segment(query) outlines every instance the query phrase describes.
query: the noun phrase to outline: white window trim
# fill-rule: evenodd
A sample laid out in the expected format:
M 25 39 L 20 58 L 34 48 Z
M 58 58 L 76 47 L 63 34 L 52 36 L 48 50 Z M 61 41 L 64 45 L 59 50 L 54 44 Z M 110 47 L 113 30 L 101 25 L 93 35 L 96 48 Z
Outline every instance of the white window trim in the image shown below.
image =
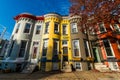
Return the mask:
M 43 57 L 47 57 L 45 56 L 43 56 L 43 52 L 44 42 L 47 42 L 47 51 L 48 53 L 48 38 L 47 40 L 43 40 L 42 51 L 41 57 L 42 56 Z M 47 55 L 47 53 L 45 54 Z
M 63 35 L 67 35 L 68 33 L 68 31 L 67 26 L 68 28 L 67 24 L 63 24 L 62 27 L 62 33 Z M 63 34 L 63 26 L 66 25 L 66 34 Z
M 63 44 L 62 45 L 63 47 L 67 47 L 68 45 L 68 40 L 62 40 L 62 43 L 64 42 L 63 41 L 67 41 L 67 44 Z
M 79 50 L 79 56 L 75 56 L 74 49 L 74 42 L 73 44 L 74 41 L 78 41 L 78 43 L 79 43 L 79 40 L 73 40 L 72 42 L 73 46 L 73 52 L 72 50 L 73 54 L 73 57 L 81 57 L 80 50 L 80 45 L 78 44 Z
M 102 33 L 107 32 L 106 28 L 103 22 L 98 24 L 102 24 L 103 24 L 103 28 L 106 30 L 103 32 L 100 31 L 100 25 L 99 26 L 99 33 Z
M 50 22 L 46 22 L 45 25 L 44 30 L 44 34 L 48 34 L 49 32 L 49 28 Z M 48 27 L 48 32 L 45 32 L 46 28 L 46 24 L 48 23 L 49 24 Z
M 87 47 L 89 56 L 91 57 L 90 50 L 89 44 L 87 40 L 86 41 Z
M 113 26 L 114 30 L 119 30 L 117 31 L 120 32 L 120 28 L 118 24 L 115 24 Z M 117 29 L 114 27 L 116 25 L 117 27 Z
M 23 41 L 27 41 L 25 49 L 24 56 L 22 57 L 17 56 L 17 58 L 25 58 L 27 50 L 29 40 L 21 40 L 20 43 L 20 45 L 18 54 L 18 56 L 21 48 L 21 42 Z
M 61 25 L 57 22 L 55 22 L 54 25 L 54 33 L 56 34 L 60 32 L 59 26 Z M 55 24 L 59 25 L 56 27 L 58 27 L 58 31 L 56 33 L 55 30 Z
M 120 44 L 118 40 L 116 41 L 117 43 L 118 48 L 120 51 Z
M 109 44 L 110 44 L 110 48 L 113 55 L 114 56 L 107 56 L 107 53 L 104 45 L 103 44 L 105 52 L 107 57 L 110 58 L 111 57 L 115 57 L 115 55 L 112 47 L 109 39 L 105 39 L 108 40 Z
M 71 33 L 78 33 L 78 28 L 77 23 L 72 23 L 71 24 Z M 76 26 L 76 32 L 72 32 L 73 26 L 73 24 L 77 25 Z
M 24 34 L 30 34 L 31 33 L 32 23 L 27 23 L 29 22 L 25 23 L 23 31 Z M 24 33 L 25 27 L 26 29 L 26 24 L 30 24 L 30 28 L 29 33 Z
M 78 70 L 82 71 L 82 66 L 81 62 L 75 62 L 75 69 Z M 76 65 L 77 63 L 81 63 L 80 64 L 81 69 L 76 69 Z
M 40 42 L 38 41 L 33 41 L 32 44 L 32 52 L 31 50 L 32 54 L 31 56 L 32 58 L 33 54 L 34 49 L 33 51 L 34 47 L 37 47 L 38 48 L 36 56 L 36 60 L 39 56 L 38 57 L 39 53 L 39 49 L 40 45 L 39 47 Z M 38 44 L 37 45 L 33 45 L 34 42 L 38 42 Z
M 36 35 L 40 35 L 42 30 L 41 29 L 42 29 L 42 25 L 36 25 L 35 28 L 34 34 Z M 40 30 L 40 33 L 38 34 L 36 34 L 37 28 L 37 26 L 41 26 Z

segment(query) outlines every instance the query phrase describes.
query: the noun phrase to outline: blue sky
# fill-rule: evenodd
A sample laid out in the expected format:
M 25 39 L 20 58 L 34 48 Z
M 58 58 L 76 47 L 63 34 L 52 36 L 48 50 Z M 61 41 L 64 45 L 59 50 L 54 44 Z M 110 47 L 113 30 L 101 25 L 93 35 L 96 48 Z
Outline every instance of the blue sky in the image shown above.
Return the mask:
M 7 38 L 9 38 L 11 34 L 14 27 L 15 22 L 13 18 L 15 16 L 21 13 L 27 12 L 32 14 L 35 15 L 41 15 L 46 14 L 50 12 L 56 12 L 62 15 L 68 15 L 69 11 L 70 4 L 69 0 L 0 0 L 0 24 L 5 25 L 3 26 L 7 27 L 7 32 L 6 32 L 4 37 Z M 3 28 L 1 26 L 0 28 L 1 32 Z

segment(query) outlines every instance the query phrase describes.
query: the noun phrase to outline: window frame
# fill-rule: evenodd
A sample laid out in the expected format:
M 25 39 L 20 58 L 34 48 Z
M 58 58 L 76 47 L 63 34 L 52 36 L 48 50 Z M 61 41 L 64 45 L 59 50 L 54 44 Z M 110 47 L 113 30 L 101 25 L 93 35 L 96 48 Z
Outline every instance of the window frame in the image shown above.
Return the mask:
M 19 32 L 20 24 L 19 22 L 16 27 L 15 33 L 17 34 Z
M 72 50 L 73 54 L 73 57 L 81 57 L 80 48 L 79 39 L 75 39 L 77 40 L 72 40 L 73 48 L 73 52 Z M 80 56 L 75 56 L 74 48 L 75 50 L 74 45 L 74 41 L 77 41 L 78 43 L 79 55 Z
M 68 24 L 63 24 L 62 27 L 62 33 L 63 35 L 67 35 L 68 34 L 67 25 Z M 64 31 L 64 29 L 65 30 L 65 34 Z M 65 25 L 65 29 L 64 28 Z
M 46 57 L 48 49 L 48 39 L 44 39 L 43 41 L 42 54 L 42 57 Z M 46 49 L 47 50 L 45 54 L 43 54 L 44 53 L 44 49 Z
M 109 47 L 111 51 L 112 55 L 113 56 L 108 56 L 108 54 L 106 50 L 106 48 L 104 42 L 105 41 L 102 40 L 105 52 L 107 57 L 114 57 L 114 55 L 115 57 L 114 52 L 109 39 L 103 39 L 106 40 L 107 40 L 109 44 L 110 47 Z
M 19 48 L 18 58 L 24 58 L 26 53 L 28 42 L 27 40 L 23 40 L 21 40 L 20 48 Z M 24 56 L 21 57 L 20 54 L 21 49 L 24 50 Z M 22 41 L 24 42 L 25 41 L 26 43 L 26 44 L 25 48 L 21 48 L 22 46 Z
M 24 28 L 23 33 L 28 34 L 31 32 L 31 28 L 32 24 L 29 23 L 26 23 Z M 26 25 L 29 24 L 30 25 L 29 32 L 25 32 L 26 28 Z
M 59 23 L 58 22 L 54 22 L 54 32 L 55 34 L 59 34 Z M 55 30 L 56 28 L 56 23 L 57 25 L 57 31 Z
M 55 56 L 53 55 L 58 55 L 59 53 L 59 40 L 55 39 L 53 41 L 53 54 L 54 52 L 55 51 L 56 51 L 58 52 L 52 55 Z M 57 44 L 57 48 L 55 47 L 54 49 L 54 42 L 58 43 Z M 55 48 L 56 48 L 57 49 L 55 49 Z
M 82 66 L 81 62 L 75 62 L 75 69 L 78 70 L 82 71 Z M 77 63 L 79 63 L 79 65 L 80 69 L 76 68 L 77 67 Z
M 49 22 L 47 22 L 45 23 L 44 34 L 48 34 L 49 32 Z M 47 30 L 47 32 L 45 31 Z M 47 26 L 47 29 L 46 28 Z
M 37 35 L 41 34 L 41 25 L 36 25 L 35 34 Z M 40 27 L 40 30 L 38 30 L 38 27 Z M 39 31 L 39 33 L 36 32 Z
M 99 31 L 100 33 L 104 33 L 107 32 L 105 25 L 102 21 L 100 24 L 99 22 Z M 100 26 L 102 23 L 102 29 L 104 29 L 104 31 L 101 31 Z
M 71 33 L 78 33 L 78 30 L 77 23 L 73 22 L 75 23 L 71 23 Z M 75 32 L 73 32 L 73 29 L 75 29 Z M 76 28 L 73 28 L 74 27 Z

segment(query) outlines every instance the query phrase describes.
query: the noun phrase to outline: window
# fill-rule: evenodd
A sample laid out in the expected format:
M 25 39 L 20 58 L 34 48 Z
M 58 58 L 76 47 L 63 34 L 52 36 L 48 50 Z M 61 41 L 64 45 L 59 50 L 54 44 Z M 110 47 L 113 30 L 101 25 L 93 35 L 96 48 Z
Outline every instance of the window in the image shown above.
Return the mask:
M 31 24 L 27 23 L 26 22 L 24 33 L 29 33 Z
M 54 33 L 59 33 L 59 24 L 55 22 L 54 25 Z
M 118 48 L 120 51 L 120 41 L 118 39 L 117 42 Z
M 89 45 L 88 41 L 84 40 L 85 51 L 86 53 L 86 57 L 89 57 L 90 56 Z
M 37 57 L 38 49 L 39 42 L 33 42 L 33 49 L 32 58 L 35 59 Z
M 44 34 L 50 33 L 48 32 L 49 30 L 48 31 L 49 26 L 49 22 L 48 22 L 46 23 L 45 24 L 45 29 Z
M 118 24 L 114 24 L 114 26 L 113 26 L 116 31 L 119 32 L 120 32 L 120 28 Z
M 36 34 L 40 34 L 41 29 L 41 25 L 37 25 L 36 28 Z
M 20 26 L 20 23 L 18 23 L 16 27 L 16 29 L 15 33 L 19 33 L 18 32 Z
M 67 25 L 64 24 L 63 27 L 62 31 L 63 29 L 63 35 L 66 35 L 67 33 Z
M 68 54 L 68 47 L 63 47 L 63 54 Z
M 80 49 L 79 44 L 79 40 L 73 40 L 73 54 L 75 57 L 79 57 L 80 55 Z
M 99 29 L 101 33 L 102 33 L 106 32 L 105 25 L 104 27 L 104 23 L 100 23 L 99 25 Z
M 71 32 L 73 33 L 77 33 L 78 32 L 77 27 L 77 23 L 72 23 L 71 26 Z
M 53 45 L 53 55 L 58 55 L 59 49 L 59 44 L 58 40 L 54 40 Z
M 112 52 L 109 41 L 106 39 L 104 39 L 103 42 L 106 52 L 107 56 L 113 56 Z
M 11 47 L 9 52 L 8 57 L 10 57 L 14 46 L 15 41 L 12 41 Z
M 62 43 L 63 46 L 67 46 L 67 40 L 63 40 Z
M 76 69 L 80 69 L 81 71 L 81 66 L 80 62 L 75 62 L 75 67 Z
M 47 52 L 48 42 L 48 40 L 44 40 L 43 45 L 43 49 L 42 56 L 46 56 Z
M 19 57 L 24 57 L 26 48 L 27 42 L 28 41 L 21 41 L 21 45 L 20 50 L 18 56 Z

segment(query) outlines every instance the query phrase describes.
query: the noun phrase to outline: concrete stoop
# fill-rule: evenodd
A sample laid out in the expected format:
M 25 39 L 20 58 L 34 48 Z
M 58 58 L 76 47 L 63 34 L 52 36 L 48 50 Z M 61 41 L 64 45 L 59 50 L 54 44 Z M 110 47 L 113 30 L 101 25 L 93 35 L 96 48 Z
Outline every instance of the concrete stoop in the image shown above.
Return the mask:
M 108 66 L 102 63 L 95 63 L 95 69 L 101 72 L 113 72 L 107 67 Z
M 26 65 L 26 66 L 22 71 L 21 73 L 32 73 L 36 66 L 36 64 L 30 64 Z

